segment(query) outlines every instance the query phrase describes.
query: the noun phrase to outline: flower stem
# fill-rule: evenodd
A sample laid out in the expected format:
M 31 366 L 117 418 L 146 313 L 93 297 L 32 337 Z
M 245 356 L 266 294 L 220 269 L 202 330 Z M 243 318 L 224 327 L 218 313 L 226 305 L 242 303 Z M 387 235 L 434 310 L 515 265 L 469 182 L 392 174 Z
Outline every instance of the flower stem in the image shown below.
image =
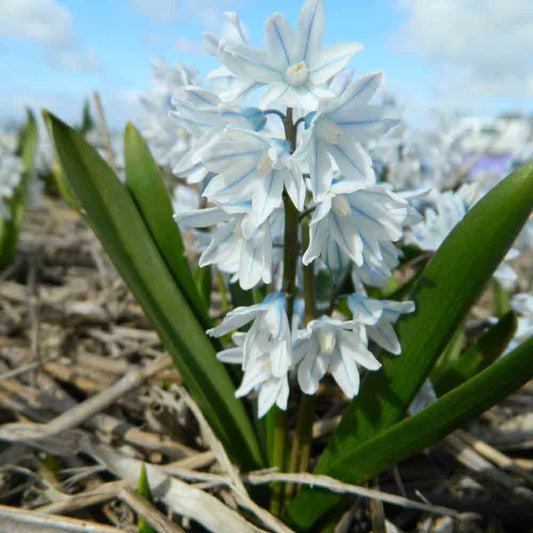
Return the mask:
M 298 236 L 299 222 L 299 213 L 285 190 L 283 196 L 285 220 L 284 233 L 283 285 L 287 300 L 287 316 L 291 325 L 294 306 L 296 269 L 299 250 Z M 288 431 L 286 413 L 276 408 L 276 418 L 272 446 L 272 466 L 276 467 L 281 471 L 285 469 Z M 275 482 L 272 487 L 270 510 L 276 517 L 282 513 L 284 489 L 281 484 Z M 289 142 L 291 154 L 296 148 L 296 130 L 294 126 L 292 108 L 287 108 L 284 124 L 286 138 Z
M 316 399 L 315 395 L 310 395 L 302 394 L 300 401 L 296 428 L 291 450 L 289 468 L 289 472 L 308 472 L 311 453 L 312 433 L 312 425 L 314 416 Z M 316 303 L 314 265 L 312 264 L 303 267 L 304 288 L 305 320 L 306 324 L 316 317 Z M 302 230 L 302 244 L 305 249 L 309 244 L 309 220 L 308 217 L 303 221 Z M 286 487 L 285 494 L 286 499 L 290 499 L 294 495 L 295 485 L 289 483 Z

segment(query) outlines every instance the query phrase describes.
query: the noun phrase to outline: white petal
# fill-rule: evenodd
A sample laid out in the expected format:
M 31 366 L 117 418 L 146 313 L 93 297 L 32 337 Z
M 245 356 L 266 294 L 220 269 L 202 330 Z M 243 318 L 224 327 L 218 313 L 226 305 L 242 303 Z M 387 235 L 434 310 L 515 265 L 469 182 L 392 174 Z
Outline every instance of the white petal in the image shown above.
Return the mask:
M 359 365 L 369 370 L 376 370 L 381 368 L 381 364 L 366 347 L 358 335 L 357 331 L 343 331 L 338 334 L 340 339 L 339 344 L 341 353 L 344 359 L 352 359 Z
M 314 57 L 320 48 L 325 24 L 325 13 L 323 0 L 306 0 L 300 12 L 296 32 L 296 56 L 298 60 L 307 62 Z
M 347 297 L 348 306 L 353 314 L 355 320 L 367 325 L 375 325 L 379 320 L 383 312 L 383 305 L 380 300 L 370 298 L 357 294 L 353 294 Z
M 356 141 L 363 142 L 378 138 L 399 123 L 399 120 L 396 113 L 388 108 L 372 106 L 362 106 L 354 111 L 353 115 L 345 115 L 342 109 L 330 114 L 334 117 L 336 123 L 341 129 L 344 134 Z
M 333 157 L 339 168 L 343 176 L 347 180 L 358 180 L 371 184 L 375 183 L 375 174 L 372 165 L 372 161 L 370 157 L 357 141 L 356 142 L 344 135 L 337 143 L 328 143 L 327 146 L 329 152 Z
M 383 82 L 383 74 L 379 71 L 352 81 L 338 99 L 328 102 L 324 102 L 324 112 L 331 112 L 332 117 L 341 118 L 352 115 L 357 114 L 361 106 L 366 105 Z
M 325 221 L 310 226 L 310 240 L 309 245 L 302 258 L 302 262 L 304 265 L 308 265 L 320 256 L 326 245 L 326 238 L 328 225 Z
M 309 165 L 311 181 L 311 188 L 314 200 L 318 202 L 322 201 L 330 188 L 332 180 L 331 163 L 326 145 L 322 140 L 317 140 L 313 143 L 309 144 L 309 157 L 308 161 Z
M 332 211 L 327 218 L 327 223 L 330 234 L 336 241 L 344 252 L 360 267 L 363 263 L 363 243 L 360 235 L 357 229 L 357 225 L 354 223 L 352 214 L 346 217 L 339 217 Z
M 241 306 L 229 312 L 220 324 L 214 328 L 209 329 L 206 333 L 209 335 L 219 337 L 239 328 L 251 321 L 266 311 L 265 307 L 260 304 L 256 304 L 248 307 Z
M 354 359 L 350 358 L 342 357 L 339 351 L 336 350 L 331 360 L 330 366 L 333 377 L 346 396 L 351 399 L 358 394 L 360 382 L 359 373 Z
M 283 377 L 285 378 L 281 378 L 281 384 L 279 392 L 277 398 L 276 403 L 279 408 L 286 411 L 287 407 L 288 399 L 290 390 L 287 376 Z
M 261 384 L 269 379 L 269 375 L 264 372 L 262 368 L 262 364 L 257 364 L 244 373 L 243 379 L 238 389 L 236 390 L 235 395 L 237 398 L 245 396 L 251 392 L 255 388 Z
M 222 362 L 228 364 L 242 364 L 243 358 L 243 353 L 242 348 L 237 347 L 224 350 L 217 353 L 217 359 Z
M 191 227 L 195 228 L 212 226 L 229 218 L 229 214 L 222 209 L 217 207 L 209 208 L 190 211 L 186 211 L 174 214 L 173 219 L 184 227 Z
M 323 355 L 319 353 L 318 344 L 315 339 L 314 345 L 310 343 L 309 347 L 309 351 L 300 364 L 298 368 L 298 382 L 302 391 L 307 394 L 315 394 L 317 391 L 319 386 L 319 382 L 326 373 L 331 358 L 331 354 L 325 354 Z
M 282 105 L 281 103 L 289 90 L 290 90 L 290 86 L 284 81 L 274 82 L 275 83 L 270 84 L 268 88 L 262 95 L 259 102 L 259 108 L 264 110 L 270 108 L 275 105 Z
M 285 70 L 293 63 L 299 61 L 294 56 L 294 32 L 287 23 L 283 14 L 276 13 L 264 23 L 265 43 L 265 47 L 267 52 L 275 62 L 276 67 L 280 70 Z
M 269 176 L 264 176 L 256 177 L 255 189 L 252 198 L 252 209 L 257 226 L 261 225 L 270 215 L 275 209 L 281 206 L 282 201 L 283 183 L 284 185 L 283 175 L 284 171 L 279 171 L 273 170 Z
M 273 376 L 279 378 L 286 374 L 291 364 L 292 347 L 290 341 L 279 341 L 275 348 L 270 351 L 271 368 Z
M 221 56 L 221 59 L 228 69 L 238 76 L 247 79 L 252 79 L 258 82 L 268 84 L 283 80 L 285 72 L 279 69 L 273 59 L 266 51 L 253 48 L 247 44 L 230 42 L 223 42 L 222 47 L 223 51 L 228 53 Z
M 376 325 L 367 327 L 367 330 L 369 337 L 380 346 L 392 354 L 399 355 L 401 352 L 401 346 L 393 327 L 390 322 L 383 320 Z
M 362 44 L 353 42 L 355 43 L 345 43 L 334 45 L 319 51 L 312 57 L 312 61 L 308 66 L 308 73 L 310 81 L 314 84 L 323 84 L 341 71 L 348 64 L 352 57 L 363 49 Z
M 284 171 L 283 175 L 284 177 L 284 184 L 288 194 L 296 208 L 300 211 L 303 211 L 306 194 L 306 189 L 304 180 L 301 173 L 299 171 L 297 165 L 291 162 L 288 169 Z
M 274 379 L 272 378 L 262 384 L 258 398 L 258 418 L 262 418 L 277 401 L 280 394 L 284 394 L 282 379 Z

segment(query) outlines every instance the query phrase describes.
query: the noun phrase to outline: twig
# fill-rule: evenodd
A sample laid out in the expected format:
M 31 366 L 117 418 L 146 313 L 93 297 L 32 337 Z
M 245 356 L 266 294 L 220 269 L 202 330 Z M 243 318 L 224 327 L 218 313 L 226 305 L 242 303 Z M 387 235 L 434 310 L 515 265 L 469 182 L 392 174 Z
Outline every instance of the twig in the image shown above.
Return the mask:
M 261 474 L 250 473 L 242 476 L 244 481 L 251 484 L 256 485 L 268 484 L 273 482 L 296 483 L 326 489 L 336 493 L 347 494 L 354 494 L 366 498 L 371 498 L 402 507 L 407 508 L 415 509 L 439 515 L 457 516 L 457 512 L 448 508 L 421 503 L 399 496 L 364 487 L 348 484 L 327 476 L 304 473 L 287 474 L 285 473 Z
M 3 531 L 14 533 L 49 533 L 63 531 L 67 531 L 73 533 L 126 533 L 125 530 L 89 522 L 86 520 L 80 520 L 54 515 L 49 515 L 33 511 L 0 505 L 0 521 L 2 525 Z
M 100 97 L 99 92 L 95 91 L 93 94 L 93 98 L 95 105 L 97 113 L 100 131 L 106 147 L 107 155 L 108 162 L 115 173 L 117 171 L 116 167 L 114 155 L 112 147 L 111 140 L 104 113 L 103 108 Z

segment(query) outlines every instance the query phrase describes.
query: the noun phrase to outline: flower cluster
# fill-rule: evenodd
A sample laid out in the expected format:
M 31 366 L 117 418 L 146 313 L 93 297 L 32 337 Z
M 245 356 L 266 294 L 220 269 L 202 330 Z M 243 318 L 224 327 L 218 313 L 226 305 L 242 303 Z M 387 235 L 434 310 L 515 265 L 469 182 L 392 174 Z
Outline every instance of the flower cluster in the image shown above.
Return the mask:
M 241 365 L 244 375 L 237 396 L 258 392 L 258 413 L 261 417 L 274 405 L 286 409 L 292 375 L 305 394 L 315 394 L 328 370 L 349 399 L 358 394 L 361 370 L 376 371 L 382 366 L 368 347 L 380 347 L 395 355 L 402 351 L 393 326 L 402 314 L 414 312 L 414 303 L 369 299 L 365 286 L 384 287 L 402 255 L 395 244 L 403 237 L 404 226 L 421 221 L 406 197 L 394 192 L 390 186 L 377 183 L 371 159 L 364 146 L 370 140 L 379 138 L 399 122 L 394 108 L 369 103 L 384 80 L 380 72 L 354 80 L 346 65 L 363 47 L 358 43 L 338 44 L 324 49 L 321 44 L 325 20 L 323 0 L 307 0 L 302 8 L 295 31 L 278 12 L 265 22 L 265 48 L 257 49 L 248 42 L 235 13 L 225 14 L 234 31 L 224 38 L 206 34 L 206 46 L 223 64 L 208 76 L 213 86 L 212 90 L 187 83 L 172 94 L 172 117 L 190 138 L 190 146 L 176 164 L 173 172 L 199 187 L 206 202 L 204 209 L 176 209 L 175 220 L 184 228 L 195 229 L 198 241 L 196 249 L 202 251 L 199 266 L 214 265 L 247 291 L 262 283 L 272 288 L 260 303 L 231 310 L 220 324 L 207 333 L 219 337 L 232 333 L 235 346 L 217 354 L 221 361 Z M 301 271 L 315 266 L 328 269 L 336 284 L 351 280 L 354 292 L 346 297 L 353 318 L 345 320 L 327 315 L 311 316 L 307 308 L 305 329 L 297 329 L 302 320 L 294 299 L 309 290 Z M 262 90 L 257 106 L 246 104 L 249 94 Z M 247 332 L 237 330 L 252 322 Z
M 12 197 L 22 178 L 23 168 L 21 160 L 13 154 L 5 147 L 0 142 L 0 217 L 4 219 L 10 218 L 10 211 L 7 204 Z

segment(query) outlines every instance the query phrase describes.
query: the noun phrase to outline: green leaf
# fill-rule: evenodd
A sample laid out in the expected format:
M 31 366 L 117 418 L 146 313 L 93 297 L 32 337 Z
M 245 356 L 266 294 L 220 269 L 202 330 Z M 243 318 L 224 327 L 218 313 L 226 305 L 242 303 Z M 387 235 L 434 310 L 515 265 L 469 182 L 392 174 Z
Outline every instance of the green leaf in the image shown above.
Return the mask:
M 492 281 L 493 285 L 494 312 L 494 315 L 499 318 L 503 317 L 507 313 L 511 310 L 511 302 L 510 291 L 504 288 L 498 280 L 494 278 Z
M 151 503 L 153 503 L 153 496 L 150 488 L 146 471 L 145 464 L 143 463 L 141 468 L 137 490 L 137 494 L 147 500 Z M 141 533 L 158 533 L 150 524 L 145 521 L 143 517 L 139 516 L 138 521 L 138 532 Z
M 142 137 L 133 124 L 127 123 L 124 142 L 125 156 L 126 183 L 142 216 L 168 267 L 185 297 L 206 330 L 211 326 L 208 316 L 207 307 L 197 290 L 186 255 L 179 229 L 173 218 L 173 211 L 170 199 L 162 179 L 160 171 Z
M 210 264 L 209 266 L 203 267 L 197 266 L 194 273 L 194 279 L 198 293 L 199 293 L 204 305 L 208 310 L 211 304 L 212 278 L 212 274 Z
M 455 373 L 453 369 L 457 366 L 459 361 L 462 356 L 462 351 L 467 338 L 465 332 L 464 323 L 455 332 L 445 349 L 437 360 L 430 374 L 431 382 L 435 388 L 435 383 L 439 383 L 448 373 Z
M 350 483 L 359 484 L 433 444 L 472 418 L 477 416 L 516 390 L 533 377 L 533 338 L 531 338 L 505 357 L 470 380 L 447 394 L 419 413 L 398 423 L 360 445 L 337 456 L 329 463 L 328 475 Z M 311 505 L 316 505 L 321 513 L 339 500 L 337 496 L 322 491 L 316 492 L 307 491 L 291 504 L 289 515 L 289 523 L 295 520 L 298 529 L 307 529 L 311 527 L 318 516 Z M 347 465 L 356 465 L 358 468 L 347 468 Z
M 470 349 L 449 361 L 449 365 L 437 372 L 437 365 L 430 376 L 435 390 L 440 397 L 469 379 L 494 362 L 503 352 L 513 337 L 517 326 L 516 315 L 511 311 L 486 331 Z
M 320 459 L 315 472 L 330 475 L 334 464 L 337 472 L 338 459 L 403 418 L 409 405 L 431 370 L 433 365 L 471 306 L 480 295 L 493 273 L 504 257 L 533 208 L 533 162 L 507 177 L 472 208 L 446 239 L 429 262 L 415 288 L 413 298 L 416 304 L 416 312 L 399 320 L 397 330 L 402 346 L 402 356 L 384 358 L 382 370 L 368 375 L 358 397 L 349 405 L 337 430 Z M 337 498 L 325 499 L 318 494 L 311 498 L 309 488 L 298 496 L 289 512 L 298 523 L 311 523 L 336 502 Z M 344 464 L 340 479 L 348 480 L 361 465 L 350 462 Z M 300 507 L 304 497 L 307 504 L 305 513 L 293 511 Z
M 87 218 L 121 275 L 141 304 L 181 374 L 185 384 L 232 458 L 243 468 L 255 468 L 263 464 L 258 444 L 250 421 L 241 402 L 234 397 L 235 389 L 224 367 L 216 358 L 214 348 L 173 278 L 134 203 L 128 191 L 93 147 L 88 144 L 79 134 L 51 114 L 44 112 L 44 116 L 53 140 L 65 176 L 86 211 Z

